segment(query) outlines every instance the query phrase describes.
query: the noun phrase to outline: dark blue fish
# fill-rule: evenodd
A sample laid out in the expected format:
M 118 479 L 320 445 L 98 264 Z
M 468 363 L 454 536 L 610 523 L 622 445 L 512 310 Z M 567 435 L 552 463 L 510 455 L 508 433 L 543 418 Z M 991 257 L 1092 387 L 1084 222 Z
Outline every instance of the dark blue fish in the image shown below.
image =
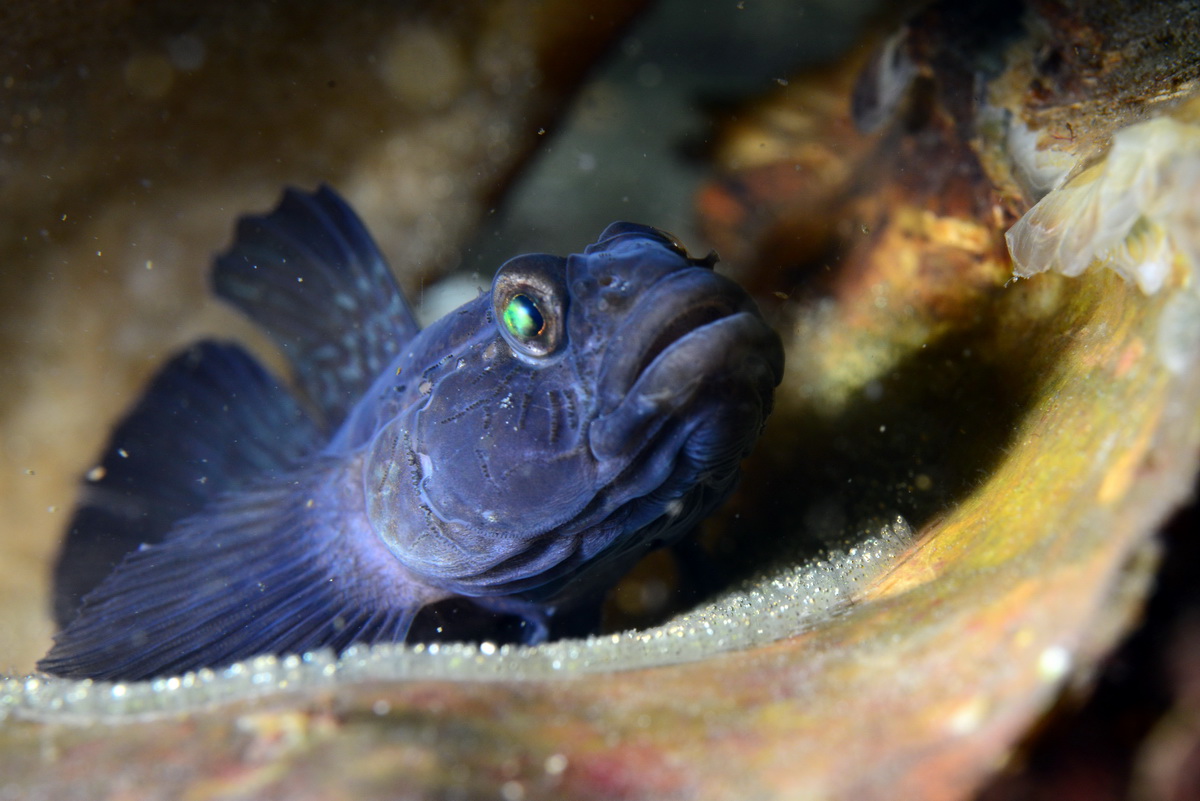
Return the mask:
M 98 479 L 87 483 L 56 569 L 56 614 L 62 628 L 39 668 L 53 674 L 104 679 L 136 679 L 226 664 L 249 656 L 406 639 L 418 610 L 455 597 L 487 619 L 521 620 L 519 639 L 532 644 L 594 625 L 604 593 L 647 551 L 676 542 L 727 496 L 768 412 L 784 366 L 780 342 L 743 289 L 711 270 L 715 257 L 692 259 L 674 238 L 648 226 L 615 222 L 582 255 L 520 255 L 501 266 L 490 290 L 421 331 L 362 222 L 335 193 L 323 187 L 313 195 L 288 190 L 276 211 L 240 220 L 232 249 L 215 260 L 214 291 L 255 320 L 277 341 L 295 372 L 293 392 L 236 345 L 200 342 L 168 364 L 111 438 Z

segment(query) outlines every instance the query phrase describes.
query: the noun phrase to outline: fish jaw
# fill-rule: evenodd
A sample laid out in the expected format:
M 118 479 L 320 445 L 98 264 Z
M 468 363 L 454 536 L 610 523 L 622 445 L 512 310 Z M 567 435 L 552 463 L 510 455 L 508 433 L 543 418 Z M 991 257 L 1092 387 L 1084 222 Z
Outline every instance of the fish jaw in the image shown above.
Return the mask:
M 675 341 L 656 355 L 635 380 L 615 407 L 592 422 L 589 432 L 589 444 L 598 462 L 615 464 L 610 471 L 626 468 L 631 450 L 638 451 L 668 420 L 688 417 L 691 407 L 747 404 L 746 439 L 752 442 L 770 409 L 773 389 L 781 379 L 782 363 L 779 336 L 755 316 L 746 312 L 739 312 L 701 326 Z M 744 455 L 739 448 L 737 459 Z

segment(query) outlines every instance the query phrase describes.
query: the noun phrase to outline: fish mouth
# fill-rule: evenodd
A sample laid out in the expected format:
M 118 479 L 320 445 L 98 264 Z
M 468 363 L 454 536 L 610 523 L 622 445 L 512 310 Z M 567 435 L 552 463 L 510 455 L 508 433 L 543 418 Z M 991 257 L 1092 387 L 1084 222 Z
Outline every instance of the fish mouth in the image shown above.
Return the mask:
M 718 302 L 708 302 L 686 308 L 669 320 L 642 355 L 631 375 L 638 377 L 645 373 L 650 366 L 663 352 L 696 330 L 733 314 L 726 303 Z
M 778 336 L 763 320 L 754 301 L 733 281 L 701 267 L 669 274 L 652 286 L 634 305 L 627 316 L 628 324 L 609 344 L 598 380 L 601 413 L 593 422 L 590 440 L 596 457 L 628 452 L 630 444 L 651 435 L 664 420 L 683 412 L 693 398 L 707 388 L 715 393 L 740 386 L 767 398 L 782 378 L 783 362 L 782 346 Z
M 704 268 L 692 268 L 673 272 L 662 278 L 640 297 L 628 312 L 624 326 L 609 344 L 601 368 L 598 387 L 602 408 L 610 409 L 620 402 L 643 374 L 650 370 L 663 354 L 703 328 L 726 318 L 742 313 L 748 313 L 760 319 L 757 306 L 741 287 L 731 280 Z

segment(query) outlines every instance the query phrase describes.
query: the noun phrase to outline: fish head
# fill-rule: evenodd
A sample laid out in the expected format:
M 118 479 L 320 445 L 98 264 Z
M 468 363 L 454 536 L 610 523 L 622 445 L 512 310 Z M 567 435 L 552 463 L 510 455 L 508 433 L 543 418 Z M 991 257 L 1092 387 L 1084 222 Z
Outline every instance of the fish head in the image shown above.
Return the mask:
M 613 223 L 583 253 L 562 257 L 538 254 L 515 257 L 499 268 L 491 288 L 470 307 L 487 323 L 426 375 L 427 398 L 379 432 L 370 450 L 367 477 L 368 511 L 379 535 L 406 567 L 431 582 L 466 596 L 517 596 L 542 600 L 616 578 L 638 556 L 681 535 L 731 491 L 740 463 L 760 432 L 784 368 L 781 342 L 742 287 L 713 271 L 715 255 L 693 259 L 672 235 L 633 223 Z

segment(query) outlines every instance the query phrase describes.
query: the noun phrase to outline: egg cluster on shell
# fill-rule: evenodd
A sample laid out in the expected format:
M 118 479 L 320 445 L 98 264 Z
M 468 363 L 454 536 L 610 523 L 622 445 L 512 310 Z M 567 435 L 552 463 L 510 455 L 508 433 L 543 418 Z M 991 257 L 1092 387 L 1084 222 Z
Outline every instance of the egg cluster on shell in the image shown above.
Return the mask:
M 712 601 L 656 627 L 527 647 L 482 643 L 352 646 L 339 657 L 327 650 L 281 657 L 263 656 L 217 669 L 202 669 L 184 674 L 139 682 L 99 682 L 48 677 L 0 678 L 0 720 L 10 716 L 32 719 L 85 722 L 147 718 L 278 693 L 309 690 L 359 682 L 432 679 L 466 681 L 511 680 L 546 680 L 588 673 L 645 668 L 704 659 L 723 652 L 754 647 L 809 630 L 853 602 L 860 591 L 883 574 L 913 542 L 913 532 L 903 517 L 899 518 L 818 557 L 781 565 L 723 593 Z

